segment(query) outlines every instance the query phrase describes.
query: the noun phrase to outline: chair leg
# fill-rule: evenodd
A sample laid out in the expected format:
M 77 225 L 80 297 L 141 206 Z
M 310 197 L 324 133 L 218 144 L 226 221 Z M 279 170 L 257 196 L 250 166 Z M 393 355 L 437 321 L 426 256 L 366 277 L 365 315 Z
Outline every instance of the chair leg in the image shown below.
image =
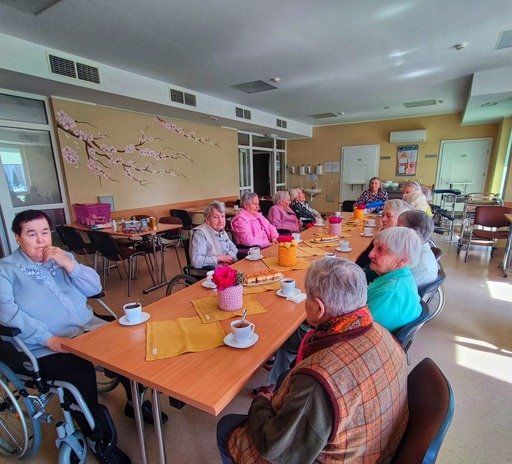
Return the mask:
M 464 262 L 467 263 L 468 255 L 471 243 L 472 235 L 472 230 L 469 235 L 468 240 L 466 251 Z M 461 238 L 462 240 L 462 235 Z

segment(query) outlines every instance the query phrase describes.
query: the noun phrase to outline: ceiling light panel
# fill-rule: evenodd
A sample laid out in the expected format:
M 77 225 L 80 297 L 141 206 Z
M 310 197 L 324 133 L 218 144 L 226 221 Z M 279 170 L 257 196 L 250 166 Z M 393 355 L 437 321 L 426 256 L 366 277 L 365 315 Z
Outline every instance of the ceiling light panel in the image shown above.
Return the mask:
M 436 100 L 434 98 L 430 100 L 416 101 L 403 103 L 404 107 L 409 108 L 414 108 L 418 107 L 435 105 L 436 104 Z
M 337 114 L 328 112 L 329 113 L 320 113 L 308 115 L 310 117 L 316 119 L 320 119 L 336 117 L 338 116 Z
M 241 91 L 245 93 L 249 94 L 267 91 L 277 89 L 278 87 L 272 85 L 266 82 L 259 80 L 260 81 L 255 81 L 244 83 L 234 85 L 230 86 L 230 87 Z

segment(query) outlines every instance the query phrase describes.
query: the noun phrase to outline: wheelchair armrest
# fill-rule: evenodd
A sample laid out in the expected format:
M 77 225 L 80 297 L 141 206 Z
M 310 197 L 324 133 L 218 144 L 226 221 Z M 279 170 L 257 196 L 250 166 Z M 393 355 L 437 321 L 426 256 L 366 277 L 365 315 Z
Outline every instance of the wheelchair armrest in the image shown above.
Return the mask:
M 106 295 L 105 294 L 102 290 L 101 292 L 95 295 L 91 296 L 90 296 L 87 298 L 96 299 L 102 298 Z
M 0 325 L 0 336 L 13 337 L 17 336 L 21 334 L 21 330 L 17 328 L 11 327 L 7 327 Z

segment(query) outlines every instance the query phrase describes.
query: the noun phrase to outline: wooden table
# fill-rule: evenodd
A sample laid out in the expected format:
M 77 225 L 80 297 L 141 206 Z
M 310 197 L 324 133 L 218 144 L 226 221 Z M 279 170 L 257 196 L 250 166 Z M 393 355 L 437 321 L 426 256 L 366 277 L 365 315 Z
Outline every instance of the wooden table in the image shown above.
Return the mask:
M 504 214 L 505 218 L 509 221 L 509 229 L 508 236 L 505 248 L 502 265 L 502 270 L 504 277 L 508 277 L 507 271 L 508 273 L 507 269 L 511 264 L 512 252 L 511 254 L 512 248 L 512 214 Z
M 305 319 L 304 302 L 295 304 L 277 296 L 273 291 L 253 295 L 269 312 L 249 316 L 255 326 L 260 340 L 249 349 L 239 349 L 223 346 L 207 351 L 183 354 L 179 356 L 149 362 L 145 361 L 146 343 L 146 324 L 128 327 L 113 322 L 67 342 L 65 347 L 71 352 L 132 379 L 132 391 L 137 391 L 135 381 L 153 389 L 153 405 L 155 417 L 159 417 L 159 407 L 158 392 L 171 396 L 208 413 L 218 415 L 243 387 L 260 367 L 286 340 Z M 190 300 L 214 294 L 212 290 L 205 289 L 199 282 L 143 308 L 151 315 L 151 321 L 164 321 L 184 317 L 198 316 Z M 371 244 L 371 238 L 360 237 L 361 227 L 349 234 L 352 253 L 337 253 L 354 260 Z M 267 268 L 264 262 L 244 259 L 233 266 L 250 273 Z M 140 446 L 141 462 L 147 462 L 143 433 L 143 424 L 140 415 L 136 415 Z M 295 279 L 298 287 L 303 290 L 306 270 L 293 270 L 283 273 Z M 160 423 L 156 420 L 155 427 L 161 463 L 166 461 Z M 300 235 L 307 241 L 317 233 L 328 232 L 320 227 L 313 227 Z M 265 257 L 277 256 L 277 246 L 273 245 L 262 252 Z M 325 243 L 325 252 L 333 252 L 340 242 Z M 220 322 L 226 334 L 230 331 L 230 320 Z M 134 404 L 136 413 L 140 413 L 139 404 Z M 138 395 L 134 395 L 134 403 L 138 403 Z M 309 260 L 318 259 L 312 256 Z

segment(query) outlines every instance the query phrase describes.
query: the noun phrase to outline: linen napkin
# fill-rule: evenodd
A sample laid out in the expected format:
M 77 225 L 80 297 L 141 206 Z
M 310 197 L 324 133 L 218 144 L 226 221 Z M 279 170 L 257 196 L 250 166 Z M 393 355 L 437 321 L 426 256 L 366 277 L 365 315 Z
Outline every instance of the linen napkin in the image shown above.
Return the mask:
M 208 297 L 192 300 L 192 303 L 203 324 L 207 324 L 229 319 L 242 315 L 243 309 L 231 312 L 222 310 L 218 307 L 218 297 L 214 296 L 215 297 Z M 247 309 L 247 315 L 249 315 L 267 312 L 267 309 L 263 306 L 251 295 L 244 295 L 244 308 Z
M 302 292 L 297 294 L 286 298 L 287 301 L 291 301 L 298 304 L 305 300 L 307 296 L 306 293 L 302 293 Z
M 191 318 L 181 318 L 170 321 L 166 321 L 148 322 L 147 327 L 146 350 L 146 361 L 150 361 L 179 355 L 183 353 L 203 351 L 215 348 L 222 345 L 225 335 L 218 321 L 213 324 L 203 325 L 199 317 L 193 317 Z
M 276 257 L 263 258 L 264 263 L 270 268 L 276 269 L 280 271 L 285 271 L 303 269 L 307 269 L 310 263 L 306 259 L 302 258 L 298 258 L 295 265 L 291 267 L 287 267 L 278 265 L 278 258 Z

